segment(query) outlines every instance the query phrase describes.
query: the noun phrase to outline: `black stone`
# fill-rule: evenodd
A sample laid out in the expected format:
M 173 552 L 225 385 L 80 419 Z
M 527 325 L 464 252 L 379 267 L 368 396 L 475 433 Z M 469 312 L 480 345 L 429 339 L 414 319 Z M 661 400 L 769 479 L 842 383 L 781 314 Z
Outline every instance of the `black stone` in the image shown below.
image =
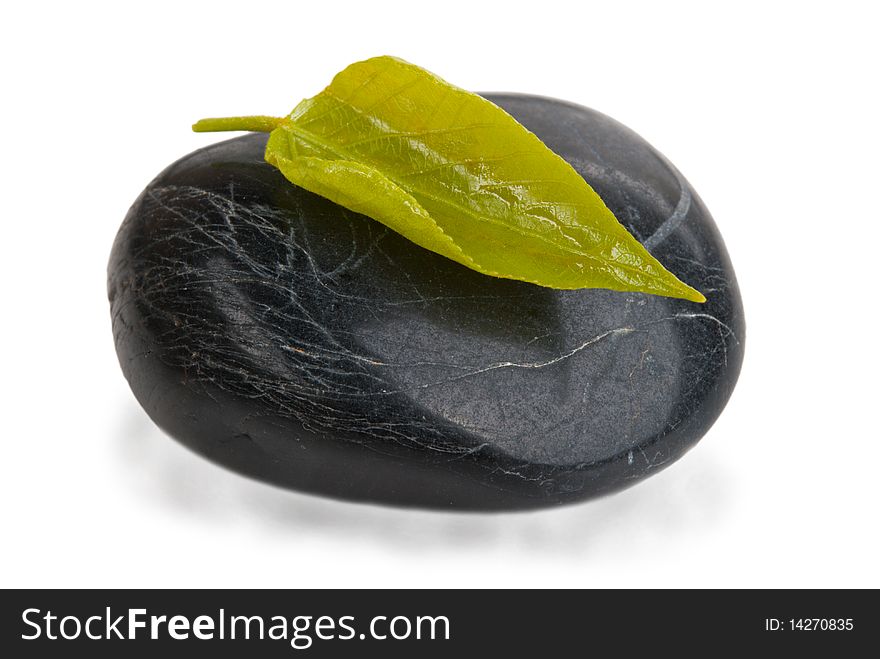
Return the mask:
M 675 274 L 707 295 L 707 304 L 601 290 L 560 291 L 484 276 L 414 245 L 376 222 L 291 185 L 262 159 L 266 135 L 249 135 L 203 148 L 172 165 L 147 187 L 128 214 L 114 244 L 108 271 L 114 337 L 122 369 L 137 399 L 160 427 L 198 453 L 246 474 L 300 490 L 345 498 L 408 505 L 470 509 L 513 509 L 568 502 L 616 490 L 660 470 L 693 446 L 719 416 L 736 382 L 743 354 L 744 320 L 738 288 L 721 236 L 697 194 L 659 153 L 623 125 L 589 109 L 549 99 L 514 95 L 489 96 L 562 155 L 591 183 L 622 222 Z

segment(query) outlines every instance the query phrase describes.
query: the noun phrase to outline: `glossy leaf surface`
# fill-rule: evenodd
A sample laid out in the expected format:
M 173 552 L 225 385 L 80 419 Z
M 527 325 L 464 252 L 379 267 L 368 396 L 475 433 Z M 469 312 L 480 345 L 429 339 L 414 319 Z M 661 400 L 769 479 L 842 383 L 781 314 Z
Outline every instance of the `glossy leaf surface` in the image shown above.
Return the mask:
M 706 299 L 667 270 L 622 226 L 587 182 L 566 162 L 503 110 L 477 95 L 455 87 L 423 69 L 392 57 L 379 57 L 351 65 L 337 75 L 325 91 L 300 103 L 286 119 L 252 118 L 252 127 L 259 130 L 272 129 L 265 157 L 293 183 L 379 221 L 421 246 L 487 275 L 515 279 L 558 289 L 600 288 L 656 294 L 702 302 Z M 195 130 L 235 129 L 234 119 L 200 121 Z

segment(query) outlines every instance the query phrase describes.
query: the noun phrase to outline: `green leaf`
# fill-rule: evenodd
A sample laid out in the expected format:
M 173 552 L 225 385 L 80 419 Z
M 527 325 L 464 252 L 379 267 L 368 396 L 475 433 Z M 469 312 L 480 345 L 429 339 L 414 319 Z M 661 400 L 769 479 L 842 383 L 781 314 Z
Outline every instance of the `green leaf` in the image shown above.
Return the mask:
M 197 131 L 224 130 L 271 130 L 265 157 L 293 183 L 352 210 L 374 218 L 419 245 L 487 275 L 520 280 L 557 289 L 599 288 L 655 294 L 703 302 L 705 297 L 667 271 L 616 219 L 590 185 L 566 162 L 503 110 L 481 97 L 451 85 L 423 69 L 395 58 L 380 57 L 349 65 L 321 93 L 300 103 L 287 118 L 253 117 L 202 120 L 192 127 Z

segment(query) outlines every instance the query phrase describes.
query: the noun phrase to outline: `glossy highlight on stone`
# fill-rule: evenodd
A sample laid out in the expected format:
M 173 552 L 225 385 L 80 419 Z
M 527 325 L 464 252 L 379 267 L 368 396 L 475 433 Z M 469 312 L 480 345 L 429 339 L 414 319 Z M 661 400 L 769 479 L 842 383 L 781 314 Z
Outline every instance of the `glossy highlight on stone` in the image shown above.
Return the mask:
M 531 130 L 586 178 L 623 224 L 672 272 L 707 295 L 707 304 L 596 289 L 565 291 L 485 276 L 417 246 L 374 221 L 292 185 L 263 160 L 265 134 L 246 135 L 193 152 L 161 173 L 134 203 L 119 232 L 110 259 L 108 284 L 115 341 L 122 369 L 141 405 L 161 428 L 198 453 L 245 474 L 303 491 L 354 500 L 443 508 L 482 510 L 518 509 L 570 502 L 620 489 L 667 466 L 697 442 L 720 414 L 734 387 L 742 361 L 745 327 L 737 284 L 724 244 L 706 208 L 681 175 L 655 150 L 624 126 L 592 110 L 555 100 L 519 95 L 486 95 Z

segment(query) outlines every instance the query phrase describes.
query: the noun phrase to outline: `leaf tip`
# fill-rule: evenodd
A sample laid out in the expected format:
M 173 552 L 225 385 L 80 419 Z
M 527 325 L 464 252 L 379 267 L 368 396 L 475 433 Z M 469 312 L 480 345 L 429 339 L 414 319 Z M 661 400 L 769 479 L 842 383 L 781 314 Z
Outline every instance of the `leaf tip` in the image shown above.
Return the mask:
M 192 131 L 197 132 L 239 131 L 262 132 L 270 132 L 283 122 L 283 118 L 260 115 L 255 116 L 245 116 L 201 119 L 192 125 Z
M 680 297 L 683 299 L 700 304 L 705 303 L 707 299 L 704 294 L 684 283 L 684 288 Z

